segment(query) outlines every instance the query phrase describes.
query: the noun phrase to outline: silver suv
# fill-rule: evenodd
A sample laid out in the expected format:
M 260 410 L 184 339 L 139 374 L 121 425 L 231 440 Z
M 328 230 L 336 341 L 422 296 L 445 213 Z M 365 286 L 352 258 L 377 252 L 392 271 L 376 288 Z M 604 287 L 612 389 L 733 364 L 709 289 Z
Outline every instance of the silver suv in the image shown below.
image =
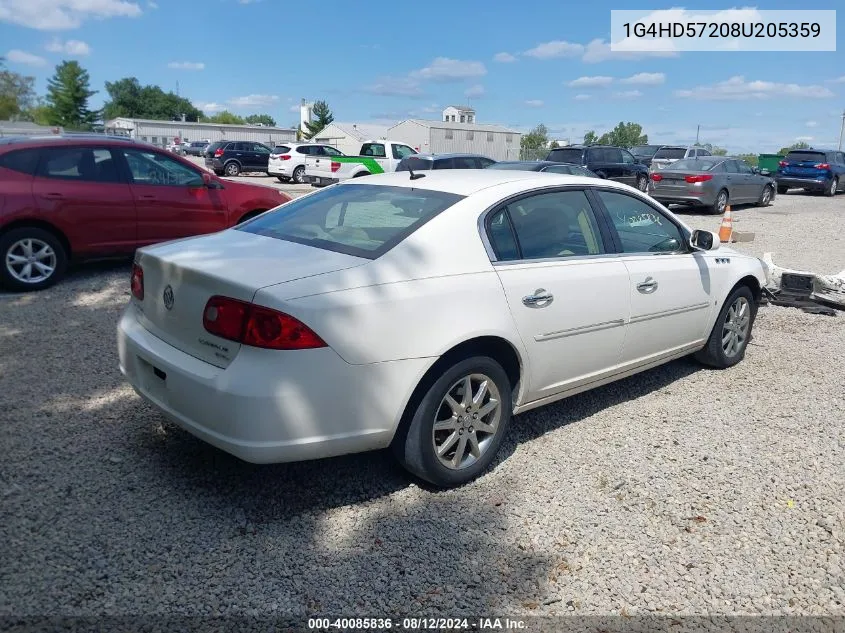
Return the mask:
M 662 169 L 673 163 L 683 159 L 700 157 L 705 156 L 712 156 L 711 152 L 703 148 L 699 147 L 667 146 L 662 146 L 654 155 L 651 162 L 652 169 Z

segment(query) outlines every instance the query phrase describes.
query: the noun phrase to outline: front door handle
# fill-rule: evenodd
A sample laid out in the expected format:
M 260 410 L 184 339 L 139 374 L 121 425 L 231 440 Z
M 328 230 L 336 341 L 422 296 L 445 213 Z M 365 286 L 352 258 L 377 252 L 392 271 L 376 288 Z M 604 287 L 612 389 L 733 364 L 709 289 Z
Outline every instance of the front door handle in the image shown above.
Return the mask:
M 641 293 L 646 294 L 650 294 L 656 291 L 658 287 L 658 282 L 651 277 L 647 277 L 645 281 L 637 284 L 637 290 Z
M 529 307 L 545 307 L 551 304 L 553 300 L 553 295 L 542 288 L 539 288 L 534 291 L 534 294 L 523 297 L 522 300 L 523 304 Z
M 47 193 L 42 195 L 45 199 L 56 200 L 61 200 L 65 198 L 64 194 L 58 193 Z

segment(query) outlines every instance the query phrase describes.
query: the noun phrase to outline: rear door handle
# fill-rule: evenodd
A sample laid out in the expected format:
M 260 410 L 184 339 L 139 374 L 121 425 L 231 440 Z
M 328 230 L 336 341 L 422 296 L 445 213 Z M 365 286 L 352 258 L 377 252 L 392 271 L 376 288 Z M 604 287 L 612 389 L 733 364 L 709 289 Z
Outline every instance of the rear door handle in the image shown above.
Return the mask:
M 656 291 L 658 287 L 658 282 L 651 277 L 647 277 L 645 281 L 637 284 L 637 290 L 641 293 L 646 294 L 650 294 Z
M 534 294 L 523 297 L 522 300 L 523 304 L 529 307 L 545 307 L 551 304 L 553 300 L 553 295 L 542 288 L 539 288 L 534 291 Z
M 45 199 L 56 200 L 61 200 L 65 198 L 64 194 L 58 193 L 47 193 L 42 195 Z
M 139 197 L 144 200 L 156 200 L 157 198 L 158 197 L 152 194 L 140 194 Z

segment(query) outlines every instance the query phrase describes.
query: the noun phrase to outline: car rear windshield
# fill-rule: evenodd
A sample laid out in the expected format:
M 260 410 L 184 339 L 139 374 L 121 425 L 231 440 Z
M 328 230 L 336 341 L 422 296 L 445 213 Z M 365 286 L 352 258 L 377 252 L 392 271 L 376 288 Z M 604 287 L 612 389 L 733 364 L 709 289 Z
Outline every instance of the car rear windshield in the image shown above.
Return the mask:
M 672 160 L 685 158 L 686 153 L 686 149 L 682 148 L 662 148 L 657 151 L 654 155 L 654 159 L 672 159 Z
M 658 145 L 644 145 L 640 146 L 636 146 L 631 149 L 631 153 L 637 156 L 652 156 L 661 147 Z
M 703 158 L 697 159 L 685 159 L 674 162 L 670 167 L 674 171 L 710 171 L 724 160 L 723 159 L 715 160 Z
M 275 154 L 284 154 L 289 152 L 290 151 L 290 147 L 286 146 L 276 146 L 273 150 L 274 155 Z
M 825 153 L 823 152 L 807 151 L 792 151 L 787 154 L 786 159 L 787 161 L 800 162 L 807 162 L 822 163 L 826 162 Z
M 236 229 L 256 234 L 370 259 L 375 259 L 395 246 L 428 221 L 463 198 L 456 194 L 407 187 L 395 187 L 361 184 L 346 184 L 328 188 L 286 204 L 276 210 L 264 214 Z
M 549 153 L 548 160 L 557 162 L 572 163 L 580 164 L 582 156 L 583 150 L 576 148 L 565 148 L 561 149 L 554 149 Z
M 538 163 L 534 162 L 499 162 L 488 165 L 485 169 L 511 170 L 538 171 Z
M 431 170 L 433 162 L 432 160 L 413 157 L 408 157 L 401 160 L 395 171 L 418 171 Z

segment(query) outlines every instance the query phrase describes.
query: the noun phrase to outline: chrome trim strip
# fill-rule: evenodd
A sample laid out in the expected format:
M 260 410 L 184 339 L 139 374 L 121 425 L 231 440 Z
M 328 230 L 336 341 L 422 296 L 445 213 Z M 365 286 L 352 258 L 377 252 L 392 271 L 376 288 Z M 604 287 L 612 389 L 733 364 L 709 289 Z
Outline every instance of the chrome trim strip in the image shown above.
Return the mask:
M 544 334 L 537 335 L 533 338 L 536 342 L 540 342 L 582 334 L 623 326 L 625 322 L 624 318 L 611 321 L 568 329 Z
M 637 323 L 667 316 L 671 316 L 704 309 L 709 308 L 709 302 L 703 302 L 701 303 L 686 307 L 645 314 L 631 317 L 629 323 Z

